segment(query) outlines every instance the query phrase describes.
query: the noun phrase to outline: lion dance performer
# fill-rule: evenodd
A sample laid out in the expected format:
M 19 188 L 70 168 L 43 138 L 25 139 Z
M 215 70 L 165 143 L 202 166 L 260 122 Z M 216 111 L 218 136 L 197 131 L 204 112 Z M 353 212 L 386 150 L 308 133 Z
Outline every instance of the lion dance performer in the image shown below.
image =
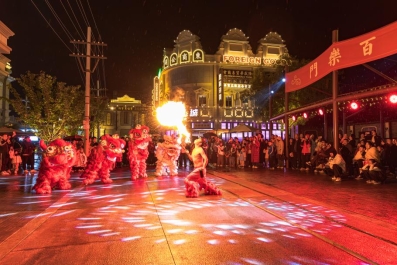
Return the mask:
M 128 157 L 130 166 L 131 174 L 131 179 L 135 180 L 140 177 L 145 178 L 147 177 L 146 168 L 146 161 L 149 155 L 148 146 L 151 141 L 149 134 L 149 127 L 142 125 L 137 125 L 135 128 L 130 130 L 129 134 L 130 138 L 128 152 Z
M 188 158 L 193 161 L 194 166 L 194 170 L 186 177 L 184 181 L 186 189 L 185 193 L 186 197 L 195 198 L 199 196 L 199 191 L 204 188 L 205 194 L 210 195 L 221 195 L 221 191 L 212 183 L 206 179 L 206 167 L 208 163 L 208 159 L 202 147 L 202 140 L 197 138 L 194 142 L 195 147 L 191 155 L 187 150 Z
M 90 154 L 87 160 L 87 164 L 85 169 L 80 178 L 84 178 L 83 183 L 85 185 L 92 184 L 95 180 L 99 178 L 103 183 L 108 184 L 114 182 L 110 177 L 110 171 L 114 169 L 116 160 L 118 157 L 122 156 L 122 150 L 125 145 L 125 140 L 118 138 L 114 138 L 108 134 L 104 134 L 100 139 L 99 144 L 91 149 Z
M 32 189 L 36 191 L 36 193 L 41 194 L 50 194 L 53 188 L 58 188 L 62 190 L 70 189 L 71 185 L 69 182 L 72 167 L 75 163 L 76 159 L 76 151 L 72 144 L 67 142 L 62 139 L 56 139 L 47 146 L 43 140 L 40 141 L 40 147 L 43 151 L 42 159 L 39 170 L 38 177 L 36 183 Z
M 170 176 L 176 176 L 178 173 L 178 169 L 177 164 L 181 149 L 181 146 L 177 143 L 177 139 L 171 136 L 164 135 L 164 143 L 157 143 L 156 154 L 157 160 L 156 165 L 156 169 L 155 176 L 161 176 L 167 174 L 167 168 L 168 168 Z

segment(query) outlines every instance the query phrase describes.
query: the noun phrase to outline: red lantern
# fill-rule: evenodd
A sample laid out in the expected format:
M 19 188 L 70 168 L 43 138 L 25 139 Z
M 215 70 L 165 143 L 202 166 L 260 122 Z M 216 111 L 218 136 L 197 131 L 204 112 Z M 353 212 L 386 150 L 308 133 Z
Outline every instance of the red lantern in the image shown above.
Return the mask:
M 350 108 L 354 110 L 357 110 L 359 106 L 358 103 L 354 102 L 350 103 Z
M 393 104 L 396 104 L 397 102 L 397 95 L 394 94 L 389 97 L 389 101 Z

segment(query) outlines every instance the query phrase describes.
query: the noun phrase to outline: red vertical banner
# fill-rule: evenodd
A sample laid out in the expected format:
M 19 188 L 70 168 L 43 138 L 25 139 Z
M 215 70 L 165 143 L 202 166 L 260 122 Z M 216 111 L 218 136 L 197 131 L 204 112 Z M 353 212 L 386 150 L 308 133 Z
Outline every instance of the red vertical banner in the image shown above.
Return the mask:
M 397 53 L 397 22 L 393 23 L 381 28 L 354 38 L 332 44 L 329 48 L 313 61 L 297 70 L 290 72 L 286 74 L 286 92 L 292 92 L 303 88 L 317 81 L 329 73 L 333 71 L 361 64 L 383 58 Z

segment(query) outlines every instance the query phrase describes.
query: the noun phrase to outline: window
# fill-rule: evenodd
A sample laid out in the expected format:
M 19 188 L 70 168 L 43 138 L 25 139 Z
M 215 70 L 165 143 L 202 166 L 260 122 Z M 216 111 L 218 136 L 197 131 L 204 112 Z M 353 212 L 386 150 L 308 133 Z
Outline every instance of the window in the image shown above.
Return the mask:
M 206 102 L 206 96 L 204 95 L 199 95 L 198 101 L 199 99 L 199 103 L 198 105 L 202 107 L 205 107 L 207 103 Z
M 280 49 L 277 47 L 268 47 L 267 52 L 269 54 L 280 54 Z
M 227 96 L 226 95 L 225 100 L 226 107 L 232 107 L 233 106 L 232 103 L 232 96 Z
M 243 51 L 243 46 L 239 44 L 230 44 L 230 51 Z
M 131 113 L 129 112 L 122 112 L 120 113 L 124 116 L 122 116 L 123 125 L 129 125 L 130 123 L 130 119 Z
M 111 113 L 107 113 L 106 116 L 106 125 L 109 126 L 111 125 Z

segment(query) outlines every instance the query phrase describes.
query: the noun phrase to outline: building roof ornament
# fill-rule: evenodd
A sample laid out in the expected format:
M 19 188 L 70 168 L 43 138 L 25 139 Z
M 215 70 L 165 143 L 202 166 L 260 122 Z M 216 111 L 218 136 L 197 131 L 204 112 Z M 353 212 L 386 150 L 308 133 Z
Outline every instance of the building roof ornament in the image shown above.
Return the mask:
M 227 35 L 223 35 L 221 39 L 223 40 L 221 41 L 237 41 L 248 42 L 249 37 L 244 36 L 246 35 L 239 29 L 235 28 L 234 29 L 230 29 L 226 34 Z
M 180 32 L 176 40 L 173 41 L 177 44 L 191 43 L 193 42 L 197 42 L 201 39 L 199 37 L 193 34 L 188 30 L 182 30 L 184 31 Z
M 263 44 L 284 44 L 284 40 L 280 37 L 282 36 L 277 33 L 278 32 L 269 32 L 265 37 L 260 39 L 258 42 L 258 43 Z

